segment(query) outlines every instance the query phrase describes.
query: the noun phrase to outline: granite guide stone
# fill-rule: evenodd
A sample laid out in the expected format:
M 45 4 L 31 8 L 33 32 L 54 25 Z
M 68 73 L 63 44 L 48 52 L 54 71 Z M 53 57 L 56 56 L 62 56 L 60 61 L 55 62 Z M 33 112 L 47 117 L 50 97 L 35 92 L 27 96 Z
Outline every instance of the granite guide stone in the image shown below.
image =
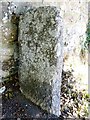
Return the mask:
M 54 114 L 58 116 L 60 115 L 60 95 L 61 77 L 63 60 L 63 56 L 62 52 L 63 48 L 63 38 L 62 34 L 63 30 L 62 18 L 60 16 L 60 9 L 59 11 L 56 7 L 46 6 L 42 6 L 44 7 L 39 7 L 30 9 L 24 14 L 20 16 L 19 27 L 19 35 L 18 39 L 19 43 L 19 77 L 21 90 L 24 95 L 33 102 L 38 105 L 43 109 L 48 111 L 50 113 Z

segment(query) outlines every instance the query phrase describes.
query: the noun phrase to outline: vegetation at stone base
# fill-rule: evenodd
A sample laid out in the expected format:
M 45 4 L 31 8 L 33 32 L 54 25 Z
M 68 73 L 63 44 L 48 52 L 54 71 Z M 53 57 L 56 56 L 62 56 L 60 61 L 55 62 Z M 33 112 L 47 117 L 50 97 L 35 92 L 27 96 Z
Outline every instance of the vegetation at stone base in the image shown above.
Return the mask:
M 64 118 L 86 118 L 88 115 L 88 110 L 87 105 L 89 101 L 90 103 L 90 97 L 86 92 L 84 89 L 81 91 L 77 89 L 76 88 L 75 84 L 77 80 L 75 80 L 75 77 L 74 79 L 72 71 L 65 71 L 63 70 L 62 74 L 62 78 L 61 93 L 61 113 Z M 4 93 L 3 94 L 3 99 L 8 100 L 12 99 L 14 95 L 15 90 L 16 91 L 18 92 L 20 91 L 19 88 L 19 83 L 18 76 L 16 80 L 16 78 L 14 79 L 12 80 L 14 81 L 7 81 L 3 83 L 3 86 L 6 86 L 6 89 Z
M 81 118 L 86 117 L 84 118 L 88 117 L 88 103 L 90 99 L 90 97 L 85 90 L 84 88 L 82 91 L 77 89 L 75 85 L 75 84 L 77 80 L 73 77 L 73 73 L 70 71 L 63 71 L 62 78 L 61 93 L 61 112 L 63 117 L 66 118 Z
M 86 40 L 84 44 L 85 48 L 87 48 L 87 50 L 90 44 L 90 20 L 89 20 L 87 25 L 86 36 Z

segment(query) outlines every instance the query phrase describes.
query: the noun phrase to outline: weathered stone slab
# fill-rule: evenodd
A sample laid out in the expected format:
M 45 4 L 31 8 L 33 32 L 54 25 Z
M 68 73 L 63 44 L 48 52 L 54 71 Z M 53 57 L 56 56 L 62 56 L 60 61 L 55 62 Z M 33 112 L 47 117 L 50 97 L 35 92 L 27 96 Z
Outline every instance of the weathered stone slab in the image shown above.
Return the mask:
M 28 10 L 25 14 L 20 17 L 19 30 L 19 61 L 20 59 L 19 68 L 19 78 L 20 82 L 21 90 L 25 96 L 35 103 L 35 104 L 39 105 L 42 109 L 46 110 L 51 113 L 59 116 L 60 114 L 60 89 L 61 83 L 62 63 L 62 50 L 63 46 L 62 41 L 62 28 L 63 28 L 62 24 L 62 20 L 60 16 L 60 9 L 59 11 L 56 7 L 44 6 L 46 7 L 41 7 L 35 8 Z

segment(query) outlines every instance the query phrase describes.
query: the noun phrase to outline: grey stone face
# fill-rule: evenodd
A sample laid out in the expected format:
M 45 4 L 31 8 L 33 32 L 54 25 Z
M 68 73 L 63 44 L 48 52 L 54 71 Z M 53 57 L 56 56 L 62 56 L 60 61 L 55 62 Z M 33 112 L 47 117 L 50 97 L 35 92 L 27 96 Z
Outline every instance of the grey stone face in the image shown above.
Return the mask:
M 27 98 L 28 98 L 33 102 L 38 105 L 43 109 L 46 110 L 51 113 L 58 115 L 60 114 L 60 86 L 61 82 L 62 62 L 62 46 L 63 48 L 62 39 L 62 20 L 60 16 L 59 9 L 58 11 L 56 7 L 44 6 L 46 7 L 40 7 L 28 10 L 25 14 L 20 17 L 19 30 L 19 62 L 20 60 L 19 67 L 19 78 L 20 82 L 21 90 Z

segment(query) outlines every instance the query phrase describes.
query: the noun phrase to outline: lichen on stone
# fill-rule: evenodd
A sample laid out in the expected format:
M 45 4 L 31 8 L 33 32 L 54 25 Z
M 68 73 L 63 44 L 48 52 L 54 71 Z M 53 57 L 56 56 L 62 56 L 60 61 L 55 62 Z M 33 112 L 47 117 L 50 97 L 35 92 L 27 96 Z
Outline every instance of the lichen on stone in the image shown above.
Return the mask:
M 32 10 L 28 10 L 23 16 L 22 14 L 19 25 L 19 41 L 20 45 L 19 50 L 20 48 L 20 53 L 19 60 L 20 58 L 19 74 L 21 86 L 21 90 L 25 95 L 28 98 L 33 101 L 33 102 L 49 112 L 53 111 L 54 109 L 53 105 L 52 104 L 55 102 L 54 99 L 58 98 L 58 103 L 56 104 L 60 105 L 59 101 L 60 99 L 60 93 L 59 91 L 54 93 L 59 85 L 60 88 L 60 79 L 60 75 L 59 73 L 62 65 L 63 64 L 58 62 L 61 61 L 62 61 L 62 53 L 60 50 L 60 55 L 58 56 L 57 57 L 58 47 L 63 47 L 62 46 L 61 42 L 62 42 L 61 32 L 63 30 L 61 29 L 62 23 L 60 15 L 60 11 L 58 11 L 56 7 L 45 6 L 43 7 L 33 8 Z M 56 109 L 56 115 L 60 108 L 58 105 L 58 108 L 54 108 Z M 54 90 L 53 87 L 56 84 L 58 84 Z M 59 82 L 53 83 L 54 79 Z

